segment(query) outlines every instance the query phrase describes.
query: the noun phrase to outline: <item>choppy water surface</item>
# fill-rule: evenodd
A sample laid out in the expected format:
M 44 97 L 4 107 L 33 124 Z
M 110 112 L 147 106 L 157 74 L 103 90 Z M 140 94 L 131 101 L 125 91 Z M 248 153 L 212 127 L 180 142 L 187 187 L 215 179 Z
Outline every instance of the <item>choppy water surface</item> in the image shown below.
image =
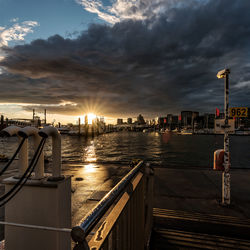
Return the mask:
M 75 162 L 109 164 L 109 163 L 126 164 L 135 158 L 143 159 L 150 162 L 156 166 L 163 167 L 212 167 L 213 163 L 213 152 L 217 149 L 223 148 L 223 136 L 207 135 L 184 135 L 168 134 L 129 132 L 121 132 L 117 133 L 104 134 L 98 137 L 86 139 L 82 137 L 62 135 L 62 158 L 64 163 L 69 162 Z M 230 149 L 232 168 L 250 168 L 250 136 L 230 136 Z M 12 155 L 17 144 L 17 138 L 1 138 L 0 153 L 6 154 L 10 157 Z M 51 158 L 51 142 L 49 139 L 46 144 L 46 157 Z

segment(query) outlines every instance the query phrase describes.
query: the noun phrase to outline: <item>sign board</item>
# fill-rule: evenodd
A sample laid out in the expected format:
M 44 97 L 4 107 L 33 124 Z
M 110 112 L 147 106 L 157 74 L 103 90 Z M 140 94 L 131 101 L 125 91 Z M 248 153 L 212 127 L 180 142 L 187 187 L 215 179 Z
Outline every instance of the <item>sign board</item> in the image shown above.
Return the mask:
M 223 126 L 225 125 L 225 123 L 224 119 L 215 119 L 215 127 L 214 132 L 217 134 L 223 134 L 225 130 L 229 133 L 232 134 L 236 133 L 235 132 L 235 123 L 234 119 L 230 119 L 228 120 L 228 124 L 230 127 L 225 129 Z
M 248 115 L 248 108 L 246 107 L 233 107 L 229 109 L 229 116 L 232 117 L 247 117 Z

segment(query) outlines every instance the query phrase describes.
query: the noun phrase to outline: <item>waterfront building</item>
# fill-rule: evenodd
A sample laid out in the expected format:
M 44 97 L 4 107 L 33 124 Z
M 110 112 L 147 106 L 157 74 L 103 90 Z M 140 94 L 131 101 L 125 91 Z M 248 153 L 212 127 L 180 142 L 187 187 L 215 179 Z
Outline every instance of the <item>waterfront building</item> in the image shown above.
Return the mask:
M 140 113 L 138 117 L 137 116 L 137 121 L 138 125 L 142 125 L 146 124 L 144 119 L 142 115 Z
M 165 129 L 167 125 L 167 117 L 159 117 L 158 119 L 158 123 L 160 130 L 161 128 Z
M 181 114 L 181 125 L 184 127 L 192 127 L 196 118 L 199 116 L 199 112 L 189 111 L 182 111 Z
M 117 120 L 117 125 L 119 125 L 123 124 L 123 119 L 119 118 Z
M 213 129 L 214 127 L 215 118 L 215 114 L 211 114 L 205 113 L 204 116 L 204 128 Z
M 173 130 L 177 128 L 178 126 L 178 116 L 173 115 L 172 117 L 171 130 Z
M 132 118 L 127 118 L 127 122 L 128 124 L 132 124 Z
M 171 129 L 172 123 L 172 119 L 173 115 L 171 114 L 167 114 L 167 125 L 168 129 Z

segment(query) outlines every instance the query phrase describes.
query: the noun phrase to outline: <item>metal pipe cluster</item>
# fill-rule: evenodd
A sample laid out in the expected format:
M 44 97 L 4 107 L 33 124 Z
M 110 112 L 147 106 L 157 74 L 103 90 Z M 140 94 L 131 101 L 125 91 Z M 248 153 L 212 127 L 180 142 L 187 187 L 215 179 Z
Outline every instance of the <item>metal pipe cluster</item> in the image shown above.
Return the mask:
M 52 138 L 52 176 L 49 180 L 59 180 L 63 178 L 61 174 L 61 136 L 57 129 L 51 126 L 47 126 L 40 130 L 34 127 L 29 126 L 22 128 L 15 126 L 9 126 L 1 131 L 2 135 L 10 137 L 11 136 L 18 136 L 20 143 L 24 137 L 26 139 L 31 136 L 33 140 L 34 144 L 34 148 L 37 148 L 43 137 L 44 138 L 48 138 L 50 135 Z M 19 153 L 19 159 L 18 163 L 19 167 L 18 176 L 19 177 L 23 175 L 28 166 L 28 140 L 25 140 Z M 35 175 L 34 179 L 40 179 L 44 178 L 44 152 L 42 152 L 38 160 L 37 165 L 35 171 Z

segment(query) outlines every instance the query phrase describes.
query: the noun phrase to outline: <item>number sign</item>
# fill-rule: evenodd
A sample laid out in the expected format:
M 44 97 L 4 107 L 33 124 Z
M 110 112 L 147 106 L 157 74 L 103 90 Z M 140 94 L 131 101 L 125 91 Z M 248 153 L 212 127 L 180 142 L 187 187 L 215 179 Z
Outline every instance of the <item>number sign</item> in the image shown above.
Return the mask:
M 247 117 L 248 115 L 248 108 L 244 107 L 232 107 L 234 108 L 230 108 L 229 116 L 232 117 Z

